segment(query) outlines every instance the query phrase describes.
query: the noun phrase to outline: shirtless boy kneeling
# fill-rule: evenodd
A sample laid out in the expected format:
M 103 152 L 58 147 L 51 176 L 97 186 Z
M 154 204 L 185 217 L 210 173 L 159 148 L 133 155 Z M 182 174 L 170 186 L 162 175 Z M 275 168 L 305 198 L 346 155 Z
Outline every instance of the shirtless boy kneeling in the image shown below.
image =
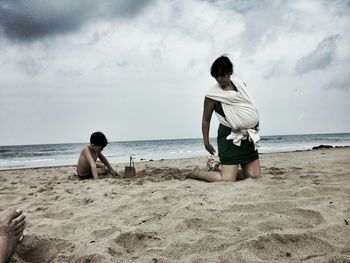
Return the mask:
M 77 165 L 77 174 L 81 179 L 90 178 L 98 179 L 100 175 L 104 175 L 108 172 L 113 176 L 119 175 L 111 166 L 107 160 L 101 152 L 108 143 L 108 142 L 104 134 L 100 132 L 94 132 L 90 138 L 90 144 L 88 145 L 81 151 Z M 98 157 L 103 164 L 96 161 Z

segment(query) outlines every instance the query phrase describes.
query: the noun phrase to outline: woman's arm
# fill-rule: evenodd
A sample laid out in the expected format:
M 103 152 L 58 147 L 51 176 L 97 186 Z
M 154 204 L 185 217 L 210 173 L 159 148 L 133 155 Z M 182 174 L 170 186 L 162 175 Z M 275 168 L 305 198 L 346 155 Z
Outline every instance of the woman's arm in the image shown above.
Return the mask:
M 214 110 L 215 105 L 215 101 L 209 98 L 205 97 L 204 101 L 204 105 L 202 121 L 202 130 L 203 140 L 205 147 L 206 150 L 212 155 L 216 154 L 215 153 L 215 150 L 213 146 L 210 144 L 209 139 L 209 135 L 210 125 L 212 114 Z

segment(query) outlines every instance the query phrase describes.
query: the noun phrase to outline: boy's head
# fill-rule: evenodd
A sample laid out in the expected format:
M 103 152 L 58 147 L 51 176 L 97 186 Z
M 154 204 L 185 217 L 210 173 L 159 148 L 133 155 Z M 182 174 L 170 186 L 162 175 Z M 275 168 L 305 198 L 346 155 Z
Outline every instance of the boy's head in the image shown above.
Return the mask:
M 108 143 L 107 139 L 103 133 L 101 132 L 95 132 L 91 135 L 90 140 L 90 144 L 95 146 L 97 147 L 101 147 L 103 149 Z

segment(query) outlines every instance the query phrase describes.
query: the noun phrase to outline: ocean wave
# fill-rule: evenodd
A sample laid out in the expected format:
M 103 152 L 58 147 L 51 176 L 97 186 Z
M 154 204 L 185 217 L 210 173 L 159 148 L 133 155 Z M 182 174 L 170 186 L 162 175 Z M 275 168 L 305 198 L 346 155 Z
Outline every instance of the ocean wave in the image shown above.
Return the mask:
M 274 141 L 283 140 L 283 138 L 281 137 L 261 137 L 261 141 Z

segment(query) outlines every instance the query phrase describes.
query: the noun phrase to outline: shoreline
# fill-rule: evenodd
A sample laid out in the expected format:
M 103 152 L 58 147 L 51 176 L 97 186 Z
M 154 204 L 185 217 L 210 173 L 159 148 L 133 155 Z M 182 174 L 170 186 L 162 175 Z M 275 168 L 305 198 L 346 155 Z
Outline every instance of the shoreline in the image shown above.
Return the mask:
M 32 167 L 18 167 L 8 168 L 2 169 L 0 166 L 0 171 L 8 171 L 19 170 L 34 169 L 49 168 L 70 167 L 76 167 L 76 165 L 74 164 L 67 164 L 61 165 L 57 164 L 59 165 L 36 166 Z M 273 152 L 263 153 L 259 153 L 259 156 L 273 154 L 281 154 L 299 152 L 304 152 L 322 150 L 326 150 L 346 148 L 350 148 L 350 144 L 349 146 L 331 146 L 330 148 L 314 149 L 309 149 L 299 150 L 287 151 Z M 147 160 L 147 159 L 140 161 L 135 161 L 135 164 L 141 164 L 149 162 L 158 162 L 176 160 L 185 160 L 198 159 L 205 158 L 210 154 L 196 157 L 188 157 L 172 159 L 163 159 Z M 119 163 L 111 163 L 112 166 L 118 166 L 127 164 L 129 162 L 123 162 Z M 323 145 L 318 145 L 320 146 L 314 146 L 317 147 L 321 146 Z M 325 145 L 323 146 L 328 146 L 329 145 Z

